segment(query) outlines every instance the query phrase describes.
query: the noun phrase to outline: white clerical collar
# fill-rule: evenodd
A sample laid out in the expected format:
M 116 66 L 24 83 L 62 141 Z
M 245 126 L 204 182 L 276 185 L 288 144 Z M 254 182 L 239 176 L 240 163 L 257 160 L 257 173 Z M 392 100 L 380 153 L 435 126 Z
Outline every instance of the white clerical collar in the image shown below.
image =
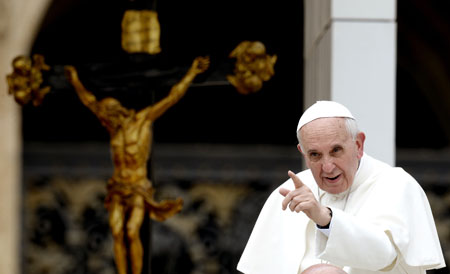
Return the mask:
M 350 192 L 352 192 L 356 190 L 367 178 L 368 176 L 366 159 L 368 158 L 364 152 L 363 155 L 360 160 L 358 168 L 355 174 L 353 182 L 351 188 Z

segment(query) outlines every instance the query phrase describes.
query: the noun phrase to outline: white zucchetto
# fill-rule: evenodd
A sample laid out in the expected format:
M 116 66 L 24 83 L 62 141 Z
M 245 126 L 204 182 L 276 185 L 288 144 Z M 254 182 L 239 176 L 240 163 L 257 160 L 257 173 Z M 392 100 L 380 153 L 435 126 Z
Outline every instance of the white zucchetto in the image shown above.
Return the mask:
M 304 112 L 299 121 L 297 128 L 297 132 L 306 124 L 314 120 L 321 118 L 338 117 L 355 119 L 351 113 L 346 107 L 339 103 L 332 101 L 318 101 L 311 106 Z

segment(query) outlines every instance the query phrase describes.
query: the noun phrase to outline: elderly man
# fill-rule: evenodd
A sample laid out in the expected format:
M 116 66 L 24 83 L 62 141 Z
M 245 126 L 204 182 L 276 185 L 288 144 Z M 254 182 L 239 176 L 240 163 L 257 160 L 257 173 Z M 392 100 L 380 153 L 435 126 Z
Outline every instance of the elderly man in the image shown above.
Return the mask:
M 301 273 L 311 266 L 325 263 L 335 265 L 350 274 L 373 273 L 425 273 L 427 269 L 441 268 L 445 265 L 430 206 L 423 190 L 413 177 L 400 168 L 394 168 L 364 153 L 365 134 L 358 129 L 355 119 L 348 109 L 339 103 L 328 101 L 319 101 L 306 110 L 300 119 L 297 129 L 298 149 L 304 157 L 308 169 L 297 174 L 288 171 L 289 179 L 270 195 L 261 212 L 237 267 L 239 271 L 249 274 L 280 273 L 292 274 Z

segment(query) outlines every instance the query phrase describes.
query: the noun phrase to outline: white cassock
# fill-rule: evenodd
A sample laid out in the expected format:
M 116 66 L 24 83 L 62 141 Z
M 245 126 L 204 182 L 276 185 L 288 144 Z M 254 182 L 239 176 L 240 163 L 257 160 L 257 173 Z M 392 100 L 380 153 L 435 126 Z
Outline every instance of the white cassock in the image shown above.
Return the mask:
M 239 271 L 248 274 L 294 274 L 299 273 L 312 264 L 329 263 L 341 267 L 349 274 L 376 273 L 406 273 L 410 274 L 424 273 L 429 269 L 446 267 L 429 202 L 423 190 L 414 178 L 400 168 L 395 168 L 364 154 L 352 186 L 348 192 L 334 195 L 319 190 L 309 169 L 297 174 L 303 183 L 308 186 L 322 204 L 331 208 L 333 215 L 328 237 L 317 229 L 315 225 L 305 214 L 282 210 L 282 201 L 284 197 L 276 190 L 271 194 L 263 207 L 237 267 Z M 279 187 L 290 189 L 295 187 L 290 178 Z

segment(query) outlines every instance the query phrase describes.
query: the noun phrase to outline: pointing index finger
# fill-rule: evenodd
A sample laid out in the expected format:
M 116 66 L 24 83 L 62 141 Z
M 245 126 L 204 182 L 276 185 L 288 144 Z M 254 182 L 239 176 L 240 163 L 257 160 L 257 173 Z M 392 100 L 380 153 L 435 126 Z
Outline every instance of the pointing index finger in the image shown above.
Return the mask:
M 289 177 L 293 180 L 295 188 L 297 189 L 303 186 L 304 185 L 300 179 L 296 176 L 296 174 L 289 170 L 288 173 Z

